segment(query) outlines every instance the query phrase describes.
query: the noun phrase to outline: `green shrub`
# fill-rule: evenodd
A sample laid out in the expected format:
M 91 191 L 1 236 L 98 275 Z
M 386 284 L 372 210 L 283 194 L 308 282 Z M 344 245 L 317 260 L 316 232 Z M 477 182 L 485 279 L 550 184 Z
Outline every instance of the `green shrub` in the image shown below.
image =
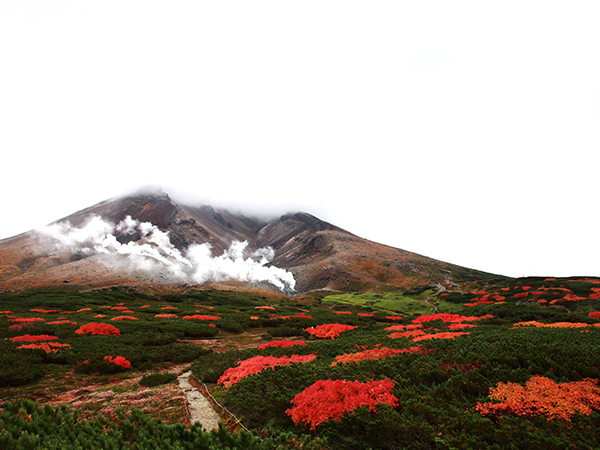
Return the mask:
M 175 374 L 169 373 L 152 373 L 145 376 L 140 380 L 139 384 L 146 387 L 151 387 L 169 383 L 174 382 L 177 378 Z

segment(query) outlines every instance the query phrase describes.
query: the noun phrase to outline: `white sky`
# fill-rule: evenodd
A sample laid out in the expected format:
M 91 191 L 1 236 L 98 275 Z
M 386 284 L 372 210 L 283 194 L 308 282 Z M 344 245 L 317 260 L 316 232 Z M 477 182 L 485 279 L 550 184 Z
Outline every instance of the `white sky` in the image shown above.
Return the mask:
M 600 276 L 600 242 L 598 230 L 598 171 L 600 163 L 600 1 L 326 1 L 35 1 L 0 0 L 0 239 L 49 223 L 83 208 L 147 184 L 162 185 L 167 192 L 186 193 L 207 202 L 281 212 L 301 209 L 365 238 L 464 266 L 511 276 Z

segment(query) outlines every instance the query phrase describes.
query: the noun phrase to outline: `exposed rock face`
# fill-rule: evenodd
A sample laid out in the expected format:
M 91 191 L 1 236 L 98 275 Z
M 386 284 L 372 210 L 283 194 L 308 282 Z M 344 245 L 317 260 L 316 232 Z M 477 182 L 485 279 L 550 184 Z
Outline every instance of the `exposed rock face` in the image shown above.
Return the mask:
M 168 235 L 171 244 L 183 254 L 193 245 L 209 243 L 214 256 L 220 255 L 228 249 L 233 241 L 247 241 L 248 245 L 245 251 L 248 255 L 260 248 L 271 247 L 274 252 L 272 259 L 265 267 L 275 267 L 287 270 L 294 275 L 296 293 L 317 289 L 332 289 L 344 291 L 388 291 L 392 289 L 408 289 L 418 284 L 466 279 L 490 275 L 366 240 L 304 212 L 292 213 L 270 220 L 254 218 L 205 205 L 193 206 L 179 204 L 163 193 L 139 193 L 103 202 L 59 220 L 55 223 L 68 221 L 73 227 L 83 227 L 92 216 L 99 216 L 105 221 L 117 224 L 128 216 L 140 222 L 150 222 Z M 173 283 L 173 278 L 159 271 L 151 273 L 126 271 L 104 263 L 102 254 L 68 253 L 58 252 L 51 237 L 29 232 L 0 241 L 0 290 L 30 288 L 69 283 L 89 287 L 120 285 L 139 285 L 145 283 Z M 120 244 L 144 243 L 144 237 L 138 231 L 114 235 Z

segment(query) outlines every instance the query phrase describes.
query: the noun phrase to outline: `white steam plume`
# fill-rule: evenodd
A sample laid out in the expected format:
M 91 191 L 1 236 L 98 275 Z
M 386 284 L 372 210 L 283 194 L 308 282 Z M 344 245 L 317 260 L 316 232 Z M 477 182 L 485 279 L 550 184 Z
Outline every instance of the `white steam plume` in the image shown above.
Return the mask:
M 152 276 L 158 274 L 171 281 L 200 283 L 211 281 L 216 282 L 232 280 L 255 282 L 269 282 L 281 290 L 292 291 L 295 285 L 295 279 L 289 271 L 273 266 L 265 266 L 274 258 L 274 250 L 270 247 L 259 248 L 248 257 L 243 257 L 249 242 L 233 241 L 228 250 L 219 256 L 213 257 L 210 244 L 192 244 L 184 254 L 171 243 L 168 232 L 164 232 L 150 222 L 141 222 L 128 216 L 117 225 L 104 221 L 101 217 L 93 216 L 82 228 L 74 228 L 68 221 L 47 226 L 37 231 L 56 240 L 57 249 L 87 256 L 97 255 L 104 264 L 136 272 L 143 272 Z M 117 236 L 129 236 L 138 234 L 139 240 L 122 243 L 117 240 Z

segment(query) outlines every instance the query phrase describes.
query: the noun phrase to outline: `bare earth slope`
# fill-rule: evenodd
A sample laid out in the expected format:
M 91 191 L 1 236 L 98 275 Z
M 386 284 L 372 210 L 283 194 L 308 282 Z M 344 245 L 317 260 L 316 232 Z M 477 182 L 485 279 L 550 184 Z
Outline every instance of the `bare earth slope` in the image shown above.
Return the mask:
M 260 248 L 271 247 L 274 251 L 274 258 L 267 265 L 287 270 L 295 276 L 297 293 L 318 289 L 332 289 L 344 291 L 387 291 L 395 289 L 408 289 L 420 284 L 457 281 L 491 276 L 486 273 L 465 268 L 366 240 L 306 213 L 293 213 L 269 220 L 254 218 L 206 206 L 189 206 L 176 203 L 166 193 L 140 193 L 105 201 L 61 219 L 56 222 L 70 222 L 73 227 L 82 227 L 93 215 L 115 224 L 129 216 L 141 222 L 150 222 L 168 234 L 171 243 L 183 253 L 192 245 L 210 243 L 214 256 L 223 254 L 233 241 L 248 241 L 247 253 Z M 153 286 L 159 288 L 170 283 L 172 288 L 188 288 L 189 286 L 173 286 L 173 280 L 159 272 L 133 272 L 106 264 L 101 255 L 90 255 L 57 251 L 55 240 L 32 231 L 0 241 L 0 290 L 33 288 L 70 283 L 79 287 L 92 288 L 119 285 Z M 123 234 L 115 236 L 120 243 L 143 242 L 143 237 L 139 233 Z M 261 287 L 275 288 L 263 282 Z

